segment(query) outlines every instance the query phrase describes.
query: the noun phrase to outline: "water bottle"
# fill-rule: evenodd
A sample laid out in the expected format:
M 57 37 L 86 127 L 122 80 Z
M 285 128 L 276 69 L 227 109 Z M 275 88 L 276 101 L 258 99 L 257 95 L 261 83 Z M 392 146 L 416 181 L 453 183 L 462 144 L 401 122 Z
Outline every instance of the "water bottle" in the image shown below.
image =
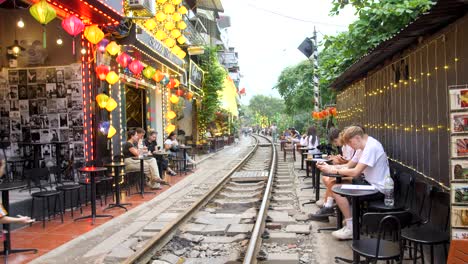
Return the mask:
M 383 191 L 385 196 L 384 201 L 385 206 L 389 207 L 393 207 L 394 205 L 394 183 L 390 175 L 387 175 L 385 178 L 384 183 L 384 187 Z
M 143 144 L 142 140 L 139 140 L 138 145 L 138 152 L 139 158 L 143 158 Z

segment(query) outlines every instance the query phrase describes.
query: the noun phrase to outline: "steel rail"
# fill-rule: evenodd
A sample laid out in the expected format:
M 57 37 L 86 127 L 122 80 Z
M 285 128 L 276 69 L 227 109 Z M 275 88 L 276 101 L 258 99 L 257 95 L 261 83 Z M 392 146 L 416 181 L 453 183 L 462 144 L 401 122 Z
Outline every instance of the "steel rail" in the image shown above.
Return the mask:
M 245 253 L 243 264 L 253 264 L 257 263 L 257 256 L 259 252 L 262 241 L 262 235 L 264 231 L 266 222 L 267 214 L 270 202 L 273 186 L 274 177 L 276 168 L 277 160 L 277 151 L 275 146 L 272 141 L 268 139 L 271 143 L 273 149 L 272 153 L 272 157 L 271 161 L 267 184 L 262 201 L 257 217 L 256 223 L 255 223 L 247 249 Z
M 158 250 L 162 249 L 172 238 L 176 231 L 194 215 L 198 210 L 215 196 L 229 180 L 231 175 L 244 165 L 258 149 L 259 141 L 254 135 L 253 137 L 256 141 L 254 148 L 243 158 L 241 162 L 232 169 L 221 179 L 201 198 L 196 202 L 184 213 L 171 222 L 171 223 L 160 231 L 156 236 L 152 238 L 138 250 L 137 250 L 135 254 L 123 261 L 124 264 L 139 263 L 148 263 Z

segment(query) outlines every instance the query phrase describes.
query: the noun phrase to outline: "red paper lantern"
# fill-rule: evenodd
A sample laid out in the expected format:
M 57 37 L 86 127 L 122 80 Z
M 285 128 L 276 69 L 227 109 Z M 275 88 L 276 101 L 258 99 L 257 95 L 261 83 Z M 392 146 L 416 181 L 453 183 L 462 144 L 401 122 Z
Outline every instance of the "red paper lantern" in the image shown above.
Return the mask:
M 336 109 L 334 106 L 331 110 L 331 112 L 332 116 L 336 117 L 337 111 L 336 113 Z
M 178 90 L 174 93 L 179 96 L 183 96 L 184 95 L 184 91 L 180 89 L 176 89 Z
M 65 20 L 63 20 L 61 24 L 64 30 L 69 34 L 73 36 L 73 44 L 72 50 L 73 48 L 73 54 L 75 54 L 75 37 L 79 34 L 84 30 L 84 23 L 77 17 L 73 15 L 68 16 Z
M 157 82 L 159 82 L 164 78 L 164 74 L 159 70 L 156 70 L 155 74 L 153 76 L 153 80 Z
M 96 67 L 96 73 L 99 79 L 102 80 L 106 80 L 106 77 L 109 72 L 110 71 L 109 66 L 105 65 L 100 65 Z
M 175 87 L 176 83 L 176 81 L 172 78 L 171 77 L 167 85 L 168 88 L 173 89 Z
M 323 111 L 322 109 L 322 113 L 323 117 L 327 117 L 329 113 L 328 110 L 324 109 Z
M 125 68 L 130 64 L 131 60 L 131 58 L 127 53 L 123 52 L 117 56 L 116 60 L 119 65 L 124 68 Z
M 140 74 L 143 69 L 144 69 L 144 65 L 138 60 L 133 60 L 128 66 L 129 70 L 134 74 L 136 75 Z
M 187 94 L 186 92 L 186 99 L 190 101 L 190 99 L 191 101 L 193 97 L 193 93 L 192 92 L 188 92 Z

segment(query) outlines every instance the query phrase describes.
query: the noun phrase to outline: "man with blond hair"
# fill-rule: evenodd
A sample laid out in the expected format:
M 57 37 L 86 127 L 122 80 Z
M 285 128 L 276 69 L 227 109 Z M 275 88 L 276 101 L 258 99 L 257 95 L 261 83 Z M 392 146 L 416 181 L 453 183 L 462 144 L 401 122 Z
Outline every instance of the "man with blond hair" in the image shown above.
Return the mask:
M 316 166 L 323 172 L 330 174 L 337 174 L 349 177 L 357 178 L 362 174 L 364 174 L 365 183 L 373 186 L 380 192 L 373 197 L 367 197 L 371 200 L 376 199 L 383 199 L 383 192 L 385 177 L 390 174 L 388 163 L 388 158 L 380 142 L 365 133 L 361 127 L 357 126 L 350 126 L 343 131 L 343 142 L 356 150 L 361 150 L 362 152 L 357 162 L 352 161 L 348 163 L 348 167 L 344 167 L 339 165 L 330 165 L 322 163 Z M 346 221 L 346 225 L 341 229 L 331 233 L 336 238 L 342 240 L 352 239 L 353 232 L 352 223 L 353 220 L 348 199 L 333 192 L 333 196 Z

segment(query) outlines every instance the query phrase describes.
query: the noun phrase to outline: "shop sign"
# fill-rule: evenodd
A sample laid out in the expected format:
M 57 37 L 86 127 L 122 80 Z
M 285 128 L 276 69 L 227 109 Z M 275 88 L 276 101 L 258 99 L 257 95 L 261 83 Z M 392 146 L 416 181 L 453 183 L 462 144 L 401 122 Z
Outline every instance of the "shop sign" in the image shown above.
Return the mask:
M 195 63 L 191 60 L 190 60 L 189 79 L 189 84 L 194 87 L 200 90 L 201 90 L 202 85 L 203 81 L 203 77 L 204 73 L 202 69 Z
M 168 60 L 178 67 L 182 67 L 184 62 L 184 61 L 175 55 L 162 43 L 144 30 L 140 28 L 136 30 L 136 39 L 143 44 L 164 58 Z

